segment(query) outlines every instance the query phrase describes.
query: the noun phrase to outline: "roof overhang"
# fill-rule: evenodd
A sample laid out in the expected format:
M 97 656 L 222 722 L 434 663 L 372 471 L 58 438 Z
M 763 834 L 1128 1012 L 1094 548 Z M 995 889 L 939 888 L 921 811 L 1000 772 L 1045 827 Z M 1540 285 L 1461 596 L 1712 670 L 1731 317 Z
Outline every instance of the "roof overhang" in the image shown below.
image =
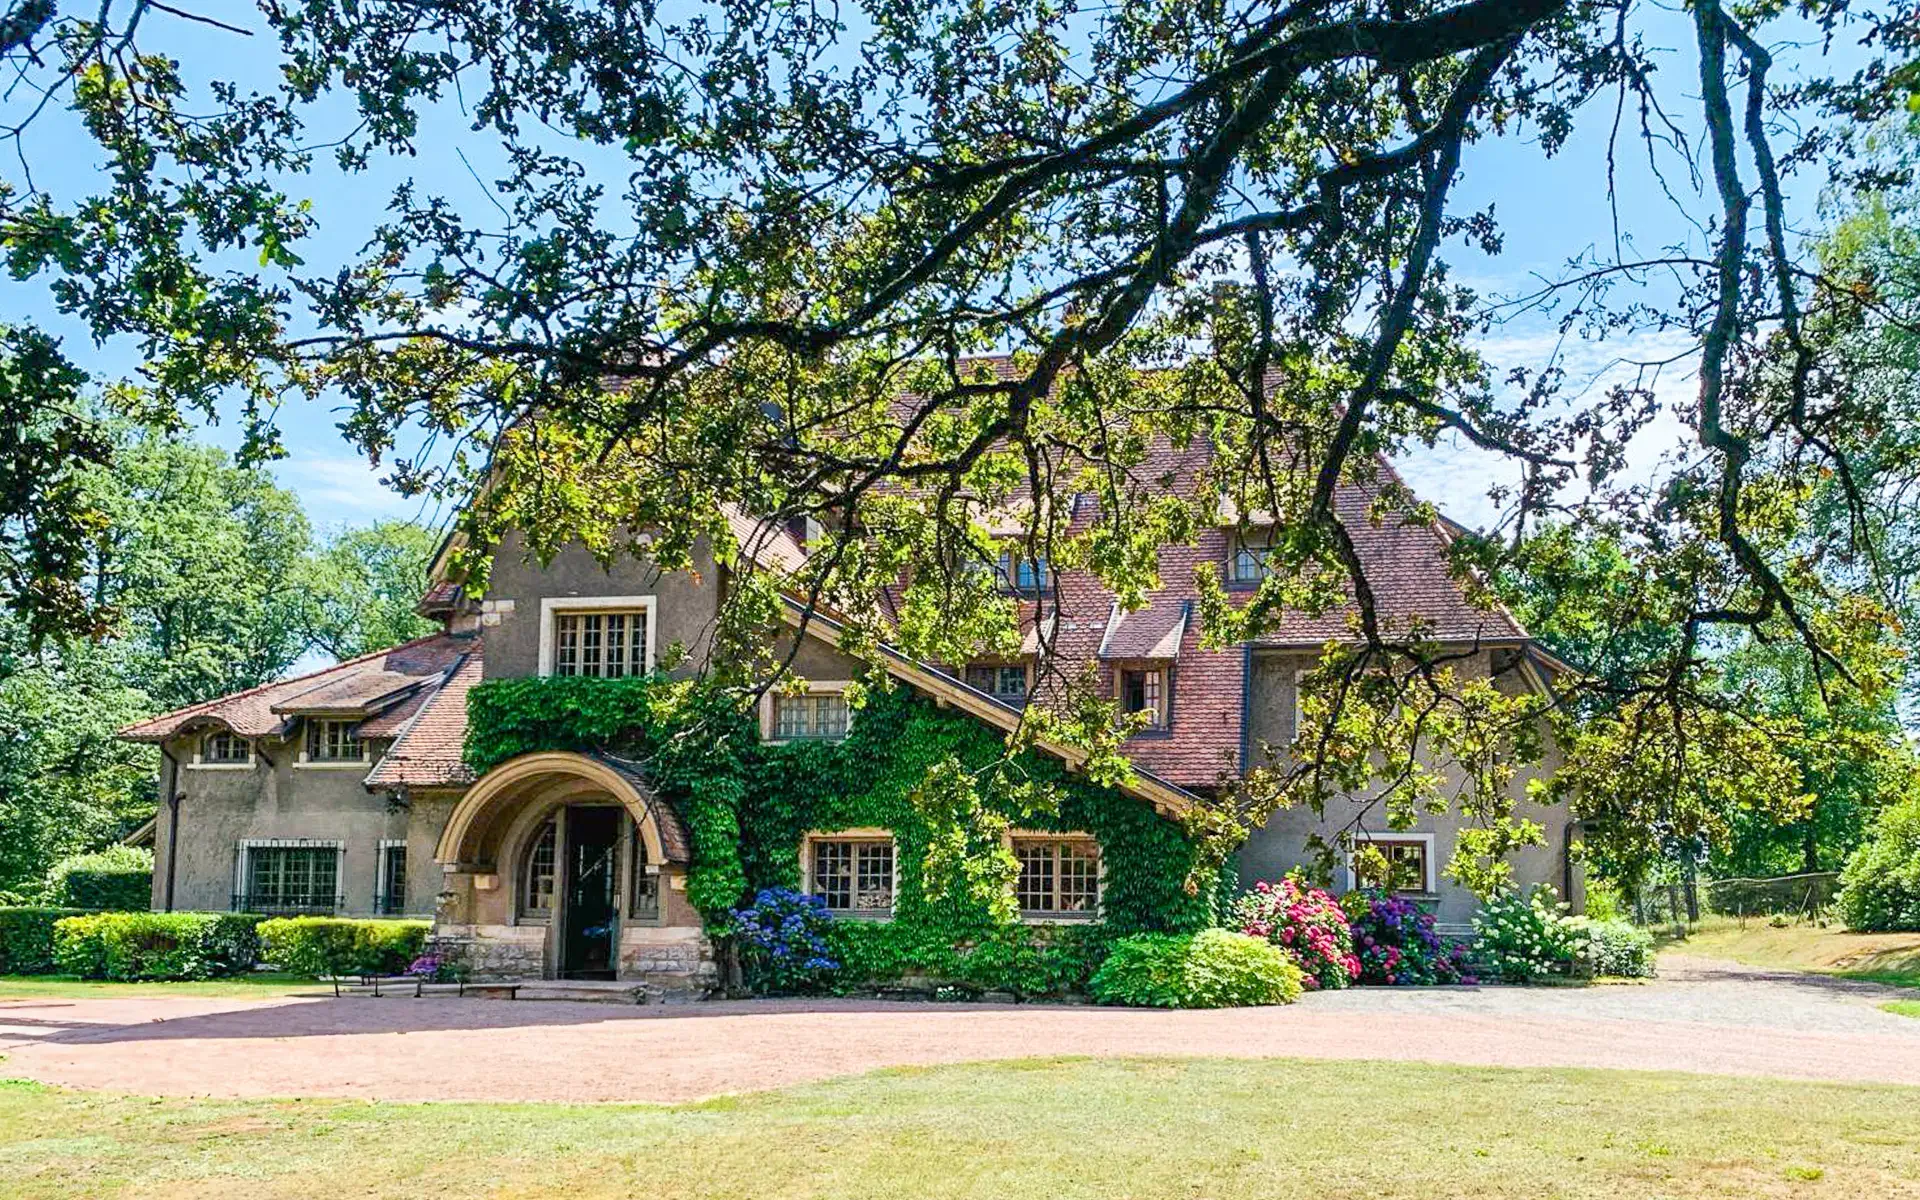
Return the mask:
M 1019 726 L 1022 712 L 883 643 L 879 647 L 880 658 L 888 674 L 941 702 L 1011 733 Z M 1129 780 L 1118 786 L 1121 791 L 1152 804 L 1156 811 L 1174 815 L 1183 814 L 1202 800 L 1200 796 L 1134 766 Z M 843 623 L 816 610 L 809 613 L 804 603 L 787 596 L 781 613 L 789 625 L 838 649 L 844 632 Z M 1038 747 L 1076 769 L 1089 757 L 1083 749 L 1041 740 Z

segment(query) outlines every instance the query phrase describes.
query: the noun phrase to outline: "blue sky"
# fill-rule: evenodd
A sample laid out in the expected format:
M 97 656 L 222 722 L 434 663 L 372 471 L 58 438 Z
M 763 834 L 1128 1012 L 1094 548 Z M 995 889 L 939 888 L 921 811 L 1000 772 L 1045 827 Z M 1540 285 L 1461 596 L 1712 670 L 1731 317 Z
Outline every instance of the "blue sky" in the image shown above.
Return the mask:
M 1492 296 L 1523 292 L 1597 245 L 1612 246 L 1614 211 L 1605 188 L 1608 111 L 1585 112 L 1573 141 L 1554 158 L 1545 158 L 1530 131 L 1468 147 L 1455 199 L 1462 206 L 1493 205 L 1505 235 L 1504 253 L 1493 259 L 1451 250 L 1457 278 Z M 365 175 L 345 179 L 327 169 L 289 184 L 289 191 L 312 198 L 321 233 L 302 253 L 313 263 L 349 254 L 376 223 L 391 184 L 408 177 L 469 211 L 490 201 L 455 149 L 462 149 L 481 177 L 488 176 L 490 142 L 469 132 L 456 106 L 447 102 L 428 115 L 417 158 L 381 164 Z M 396 517 L 440 521 L 445 514 L 382 488 L 377 471 L 350 450 L 335 427 L 340 415 L 325 405 L 293 404 L 277 415 L 289 456 L 273 468 L 283 484 L 298 493 L 315 523 L 325 526 Z M 1672 338 L 1635 338 L 1602 344 L 1560 339 L 1547 321 L 1532 317 L 1495 331 L 1483 347 L 1497 367 L 1539 367 L 1556 358 L 1573 379 L 1603 384 L 1618 375 L 1617 360 L 1671 353 L 1680 345 Z M 1496 516 L 1485 495 L 1488 484 L 1513 475 L 1511 469 L 1466 446 L 1444 445 L 1434 453 L 1408 457 L 1399 464 L 1413 486 L 1458 519 L 1482 525 Z M 1661 192 L 1631 131 L 1624 138 L 1617 206 L 1622 237 L 1643 254 L 1677 242 L 1703 249 L 1701 232 Z M 220 31 L 172 22 L 160 43 L 191 71 L 208 69 L 258 88 L 272 85 L 270 48 Z M 1690 32 L 1685 15 L 1653 8 L 1647 40 L 1666 48 L 1660 90 L 1690 137 L 1699 131 Z M 35 175 L 58 196 L 82 195 L 93 181 L 94 165 L 72 156 L 40 153 Z M 0 315 L 31 315 L 77 342 L 81 335 L 51 312 L 39 283 L 7 288 Z M 1644 437 L 1637 456 L 1643 470 L 1683 432 L 1670 419 Z M 1683 409 L 1695 382 L 1683 365 L 1665 371 L 1659 391 L 1664 401 Z M 129 347 L 99 347 L 93 364 L 103 377 L 132 367 Z M 1817 196 L 1804 186 L 1795 193 L 1796 220 L 1810 228 Z M 201 431 L 205 440 L 231 447 L 238 432 L 229 423 Z M 49 120 L 36 131 L 42 150 L 64 136 L 60 120 Z M 1703 213 L 1708 205 L 1683 193 L 1688 208 Z M 314 118 L 315 133 L 327 131 L 329 113 Z

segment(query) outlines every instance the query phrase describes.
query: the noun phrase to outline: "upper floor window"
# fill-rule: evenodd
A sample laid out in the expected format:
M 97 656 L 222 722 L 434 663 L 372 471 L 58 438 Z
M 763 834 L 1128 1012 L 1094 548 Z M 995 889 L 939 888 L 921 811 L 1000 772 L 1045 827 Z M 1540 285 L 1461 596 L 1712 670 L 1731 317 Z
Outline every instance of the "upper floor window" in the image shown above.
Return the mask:
M 892 914 L 895 888 L 895 848 L 890 834 L 810 835 L 805 849 L 809 892 L 821 899 L 828 910 L 852 915 L 883 916 Z
M 846 737 L 849 721 L 849 710 L 844 693 L 834 692 L 813 692 L 797 695 L 775 693 L 771 698 L 771 736 L 773 740 L 837 740 Z
M 1117 697 L 1123 714 L 1146 713 L 1147 717 L 1145 728 L 1149 730 L 1161 730 L 1168 727 L 1169 714 L 1168 695 L 1168 676 L 1165 668 L 1157 666 L 1121 667 L 1117 672 Z
M 656 607 L 653 596 L 593 596 L 589 597 L 546 597 L 542 599 L 537 672 L 544 675 L 614 678 L 648 674 L 654 666 Z
M 356 721 L 335 719 L 311 719 L 306 722 L 306 759 L 313 762 L 355 762 L 364 759 L 364 744 L 358 735 Z
M 996 574 L 1001 588 L 1023 594 L 1037 594 L 1050 588 L 1052 580 L 1047 557 L 1018 555 L 1012 551 L 1001 551 L 996 564 Z
M 228 731 L 217 731 L 207 735 L 201 742 L 199 761 L 204 764 L 219 765 L 244 765 L 252 762 L 252 742 Z
M 1092 838 L 1082 835 L 1049 837 L 1015 837 L 1012 848 L 1020 869 L 1014 889 L 1022 916 L 1045 917 L 1093 917 L 1098 911 L 1100 888 L 1099 846 Z
M 1018 706 L 1025 704 L 1029 683 L 1026 664 L 1010 664 L 971 664 L 965 668 L 964 681 L 968 686 L 1009 704 Z
M 553 674 L 614 678 L 647 673 L 647 615 L 644 609 L 560 612 L 554 615 Z
M 1272 550 L 1270 533 L 1266 531 L 1254 531 L 1246 533 L 1236 533 L 1232 535 L 1229 546 L 1228 583 L 1243 585 L 1257 585 L 1269 575 Z

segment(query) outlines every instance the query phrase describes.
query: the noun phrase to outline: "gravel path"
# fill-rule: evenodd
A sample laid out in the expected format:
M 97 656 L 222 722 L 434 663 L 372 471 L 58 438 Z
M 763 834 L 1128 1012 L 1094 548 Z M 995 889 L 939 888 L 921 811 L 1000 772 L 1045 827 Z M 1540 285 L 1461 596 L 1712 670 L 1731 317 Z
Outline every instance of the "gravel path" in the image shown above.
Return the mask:
M 1920 1085 L 1920 1022 L 1875 1008 L 1895 991 L 1870 985 L 1670 957 L 1659 982 L 1586 988 L 1370 989 L 1311 995 L 1290 1008 L 1171 1012 L 1044 1006 L 940 1005 L 850 1001 L 775 1001 L 639 1008 L 565 1002 L 384 998 L 266 1000 L 177 998 L 0 1001 L 0 1075 L 137 1094 L 244 1096 L 344 1096 L 389 1099 L 675 1101 L 789 1085 L 883 1067 L 1050 1055 L 1358 1058 L 1510 1066 L 1580 1066 Z

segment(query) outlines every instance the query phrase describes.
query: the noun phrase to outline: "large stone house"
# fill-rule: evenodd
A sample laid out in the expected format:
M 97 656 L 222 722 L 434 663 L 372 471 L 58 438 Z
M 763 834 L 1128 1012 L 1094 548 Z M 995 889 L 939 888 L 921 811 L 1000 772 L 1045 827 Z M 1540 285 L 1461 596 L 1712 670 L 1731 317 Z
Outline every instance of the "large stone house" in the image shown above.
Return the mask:
M 708 977 L 712 952 L 686 887 L 695 852 L 683 813 L 654 793 L 640 764 L 593 750 L 524 753 L 475 776 L 463 755 L 469 691 L 484 680 L 555 675 L 632 676 L 654 671 L 662 647 L 681 647 L 672 675 L 702 671 L 718 604 L 739 564 L 702 546 L 696 571 L 668 573 L 628 558 L 607 569 L 578 546 L 539 567 L 508 537 L 483 596 L 442 578 L 420 605 L 443 631 L 316 672 L 167 713 L 125 729 L 124 737 L 161 747 L 160 811 L 155 822 L 155 908 L 432 917 L 442 936 L 467 940 L 480 971 L 534 977 Z M 1297 716 L 1296 681 L 1329 640 L 1348 637 L 1348 614 L 1290 615 L 1270 637 L 1221 650 L 1201 644 L 1192 567 L 1211 560 L 1231 586 L 1253 587 L 1264 569 L 1257 537 L 1225 526 L 1161 551 L 1161 588 L 1143 609 L 1124 613 L 1095 579 L 1063 572 L 1058 610 L 1028 618 L 1053 620 L 1053 652 L 1073 668 L 1092 663 L 1106 687 L 1149 725 L 1125 746 L 1137 770 L 1124 795 L 1169 819 L 1291 738 Z M 1338 498 L 1390 620 L 1420 621 L 1437 642 L 1472 649 L 1471 666 L 1513 688 L 1546 688 L 1552 663 L 1506 611 L 1472 605 L 1445 567 L 1445 528 L 1366 520 L 1367 491 L 1348 486 Z M 886 827 L 808 828 L 792 847 L 802 885 L 848 916 L 884 916 L 913 868 Z M 841 693 L 865 667 L 836 648 L 840 627 L 825 613 L 803 621 L 797 601 L 788 612 L 804 694 L 770 693 L 760 706 L 759 735 L 767 741 L 836 740 L 861 719 Z M 1117 866 L 1091 830 L 1015 831 L 1018 905 L 1027 920 L 1098 921 Z M 943 667 L 886 651 L 886 669 L 905 689 L 989 726 L 1012 728 L 1034 671 L 1032 635 L 1027 657 Z M 1399 831 L 1365 819 L 1359 837 L 1378 843 L 1445 927 L 1465 925 L 1475 901 L 1441 874 L 1459 827 L 1451 813 Z M 1239 852 L 1241 879 L 1275 878 L 1304 861 L 1307 836 L 1347 826 L 1353 812 L 1280 813 Z M 1520 853 L 1515 878 L 1576 890 L 1566 816 L 1521 804 L 1548 832 L 1547 844 Z M 732 516 L 736 540 L 750 553 L 792 563 L 807 552 L 791 533 Z M 1011 564 L 1004 586 L 1026 594 L 1048 580 L 1046 563 Z M 1074 520 L 1092 520 L 1091 497 L 1079 498 Z

